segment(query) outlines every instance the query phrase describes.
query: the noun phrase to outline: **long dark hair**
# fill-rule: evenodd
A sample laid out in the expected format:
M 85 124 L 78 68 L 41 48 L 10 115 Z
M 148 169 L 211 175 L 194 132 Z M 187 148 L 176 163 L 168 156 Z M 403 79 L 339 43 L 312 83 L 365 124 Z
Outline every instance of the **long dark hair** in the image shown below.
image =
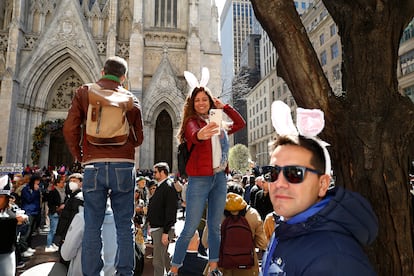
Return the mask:
M 194 108 L 194 100 L 198 93 L 204 92 L 209 98 L 210 106 L 210 108 L 214 108 L 214 102 L 210 91 L 204 89 L 206 88 L 202 87 L 197 87 L 192 91 L 191 95 L 186 98 L 183 109 L 183 118 L 180 127 L 180 129 L 176 137 L 180 143 L 184 142 L 184 138 L 185 128 L 188 121 L 190 119 L 198 116 L 197 113 Z
M 29 185 L 30 189 L 34 190 L 34 184 L 36 180 L 39 180 L 40 182 L 41 178 L 39 175 L 32 175 L 29 181 Z

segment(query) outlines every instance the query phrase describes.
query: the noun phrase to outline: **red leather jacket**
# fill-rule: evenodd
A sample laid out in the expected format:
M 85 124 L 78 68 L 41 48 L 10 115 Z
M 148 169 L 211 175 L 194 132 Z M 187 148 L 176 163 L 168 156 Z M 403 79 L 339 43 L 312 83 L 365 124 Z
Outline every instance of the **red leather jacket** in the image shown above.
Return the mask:
M 187 142 L 187 146 L 190 151 L 191 144 L 195 145 L 186 166 L 186 171 L 189 176 L 210 176 L 214 175 L 212 164 L 212 145 L 211 140 L 198 140 L 197 135 L 198 131 L 208 123 L 198 117 L 196 117 L 189 120 L 186 126 L 185 134 L 185 138 Z M 228 104 L 224 106 L 223 110 L 229 117 L 233 122 L 232 127 L 228 130 L 228 134 L 232 134 L 246 126 L 246 123 L 240 114 L 233 108 Z
M 88 105 L 88 86 L 81 86 L 76 91 L 63 128 L 63 132 L 66 142 L 71 153 L 75 159 L 83 163 L 100 162 L 135 162 L 135 148 L 143 143 L 143 125 L 140 105 L 138 99 L 134 98 L 134 108 L 127 112 L 128 123 L 134 127 L 134 133 L 130 132 L 128 140 L 125 145 L 111 146 L 97 146 L 89 143 L 86 139 L 86 134 L 81 132 L 85 129 L 80 127 L 86 120 Z M 107 89 L 116 89 L 121 83 L 106 79 L 101 79 L 96 83 Z

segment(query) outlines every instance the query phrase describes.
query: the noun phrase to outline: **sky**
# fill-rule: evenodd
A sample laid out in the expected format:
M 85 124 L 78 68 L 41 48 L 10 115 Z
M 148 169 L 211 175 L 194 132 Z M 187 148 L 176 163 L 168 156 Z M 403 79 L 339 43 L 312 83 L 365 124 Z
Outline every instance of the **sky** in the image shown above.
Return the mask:
M 220 17 L 225 3 L 227 1 L 225 0 L 215 0 L 216 5 L 218 9 L 218 13 L 219 19 L 218 17 L 219 21 L 220 21 Z M 219 41 L 221 40 L 220 29 L 220 22 L 218 24 L 218 35 L 219 37 L 218 36 Z
M 218 9 L 219 16 L 220 16 L 223 8 L 226 1 L 227 0 L 215 0 L 216 5 Z

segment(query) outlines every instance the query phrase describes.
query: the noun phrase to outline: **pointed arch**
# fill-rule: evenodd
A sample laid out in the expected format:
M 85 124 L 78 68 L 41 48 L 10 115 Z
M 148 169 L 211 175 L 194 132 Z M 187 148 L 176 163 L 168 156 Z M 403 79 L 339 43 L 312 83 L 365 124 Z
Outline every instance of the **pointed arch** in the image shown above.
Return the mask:
M 171 117 L 169 113 L 164 109 L 159 112 L 159 113 L 155 121 L 155 132 L 154 155 L 154 163 L 161 162 L 167 162 L 172 169 L 173 163 L 173 133 L 174 135 Z
M 31 107 L 35 107 L 42 110 L 45 110 L 47 100 L 51 87 L 62 74 L 69 69 L 74 70 L 78 75 L 83 77 L 82 82 L 90 82 L 96 80 L 99 75 L 100 67 L 96 67 L 96 62 L 92 61 L 86 54 L 68 47 L 61 47 L 38 58 L 38 60 L 28 67 L 27 71 L 32 73 L 24 75 L 27 77 L 22 80 L 22 86 L 20 90 L 20 95 L 19 99 L 22 106 Z

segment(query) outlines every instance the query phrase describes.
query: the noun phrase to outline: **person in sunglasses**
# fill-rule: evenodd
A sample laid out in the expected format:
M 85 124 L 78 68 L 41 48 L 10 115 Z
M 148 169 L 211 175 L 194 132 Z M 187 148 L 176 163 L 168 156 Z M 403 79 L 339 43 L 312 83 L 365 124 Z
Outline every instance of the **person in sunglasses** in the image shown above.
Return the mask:
M 332 185 L 331 178 L 331 163 L 329 153 L 326 148 L 327 144 L 316 136 L 323 128 L 323 114 L 320 110 L 311 110 L 297 109 L 297 131 L 292 122 L 287 123 L 286 117 L 290 117 L 290 108 L 283 103 L 277 102 L 272 105 L 272 122 L 279 135 L 272 145 L 271 150 L 270 166 L 263 167 L 262 171 L 269 184 L 269 191 L 275 213 L 280 216 L 268 247 L 264 255 L 262 264 L 262 275 L 376 275 L 362 247 L 372 243 L 378 234 L 378 220 L 367 200 L 357 193 Z M 315 132 L 315 124 L 319 130 Z

